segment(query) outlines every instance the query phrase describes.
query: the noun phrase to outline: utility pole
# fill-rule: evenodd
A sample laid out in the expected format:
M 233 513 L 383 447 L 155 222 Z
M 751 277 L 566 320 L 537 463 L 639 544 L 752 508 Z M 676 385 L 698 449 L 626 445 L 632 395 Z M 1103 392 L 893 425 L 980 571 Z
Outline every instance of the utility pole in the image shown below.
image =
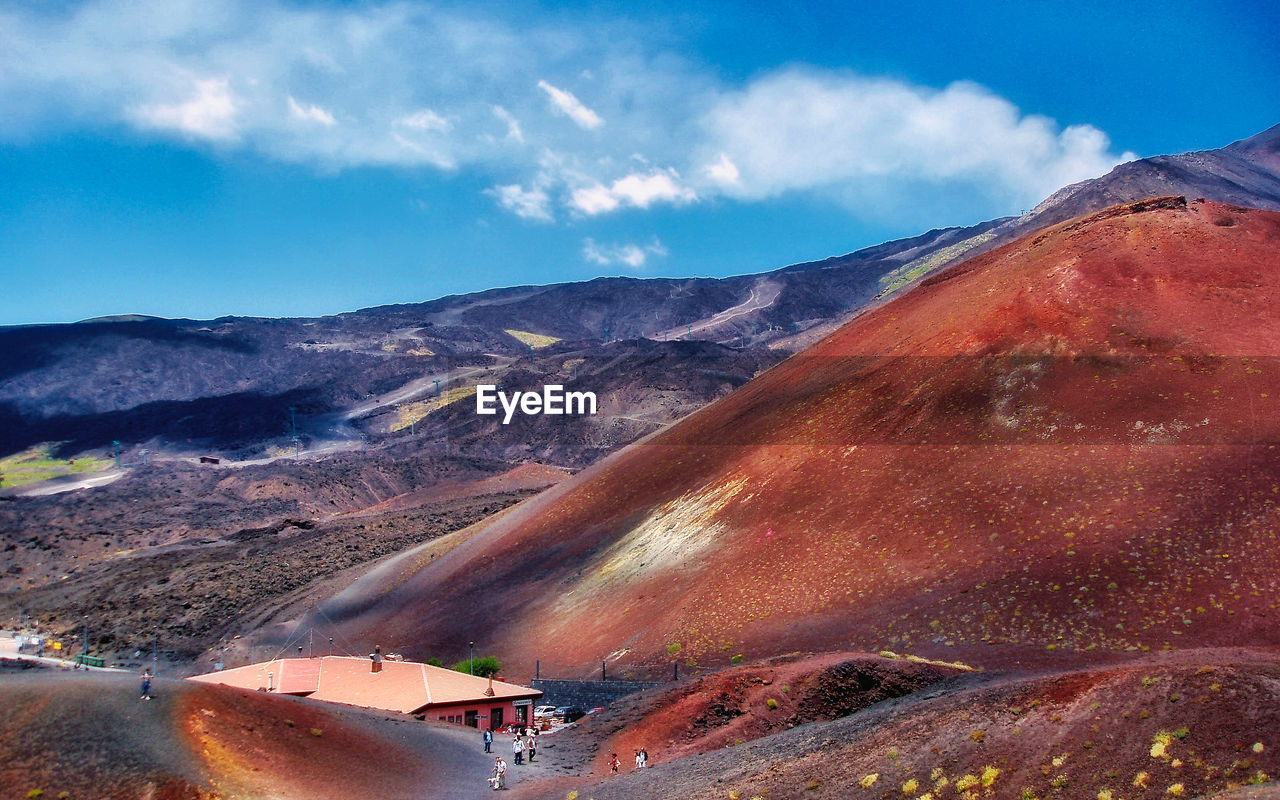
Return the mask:
M 296 407 L 290 406 L 288 409 L 290 414 L 291 422 L 291 436 L 296 438 L 297 434 L 296 425 Z
M 438 398 L 441 394 L 440 387 L 440 379 L 433 379 L 435 389 L 435 393 Z
M 312 628 L 309 633 L 308 658 L 314 658 L 314 628 Z
M 117 470 L 121 469 L 121 442 L 117 440 L 113 442 L 115 466 Z
M 87 656 L 89 651 L 89 639 L 87 619 L 87 615 L 83 617 L 84 637 L 83 655 Z
M 474 675 L 474 641 L 469 642 L 469 674 Z
M 329 655 L 332 656 L 333 654 L 333 647 L 334 641 L 333 637 L 329 637 L 328 641 L 329 643 Z

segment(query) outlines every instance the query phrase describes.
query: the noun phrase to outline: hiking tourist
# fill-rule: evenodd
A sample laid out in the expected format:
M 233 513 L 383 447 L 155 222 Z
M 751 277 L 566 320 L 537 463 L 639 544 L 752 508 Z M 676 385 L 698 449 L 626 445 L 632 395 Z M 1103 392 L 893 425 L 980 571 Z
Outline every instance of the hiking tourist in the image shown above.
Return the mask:
M 519 765 L 523 763 L 523 759 L 524 743 L 519 734 L 516 734 L 512 742 L 512 746 L 513 760 L 514 764 Z
M 506 789 L 505 781 L 505 777 L 507 770 L 507 765 L 500 756 L 497 756 L 492 771 L 492 776 L 489 780 L 492 790 Z
M 482 738 L 485 754 L 491 753 L 491 747 L 493 739 L 492 731 L 487 729 L 482 733 Z

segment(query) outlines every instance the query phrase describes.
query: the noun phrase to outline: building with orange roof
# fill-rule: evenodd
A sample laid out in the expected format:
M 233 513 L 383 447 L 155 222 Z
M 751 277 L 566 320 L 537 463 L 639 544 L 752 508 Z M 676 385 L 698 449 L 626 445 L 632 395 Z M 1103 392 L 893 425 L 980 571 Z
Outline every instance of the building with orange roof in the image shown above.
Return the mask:
M 532 724 L 532 706 L 541 691 L 497 680 L 482 678 L 423 663 L 388 660 L 373 662 L 366 658 L 343 656 L 283 658 L 191 677 L 192 681 L 226 685 L 248 690 L 294 695 L 322 701 L 403 713 L 480 728 L 497 729 L 511 723 Z

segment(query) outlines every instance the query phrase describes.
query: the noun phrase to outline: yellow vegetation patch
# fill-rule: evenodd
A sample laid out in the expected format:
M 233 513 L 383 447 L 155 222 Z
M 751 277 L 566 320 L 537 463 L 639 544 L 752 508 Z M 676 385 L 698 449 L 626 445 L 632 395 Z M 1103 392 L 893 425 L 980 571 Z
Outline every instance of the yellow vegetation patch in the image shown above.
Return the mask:
M 878 773 L 873 773 L 864 776 L 859 782 L 859 785 L 863 788 L 870 788 L 875 784 L 878 779 Z
M 511 329 L 505 329 L 504 332 L 523 343 L 535 349 L 540 349 L 561 341 L 561 339 L 547 335 Z
M 79 458 L 70 461 L 52 457 L 52 451 L 59 443 L 42 443 L 22 452 L 0 459 L 0 489 L 37 482 L 68 474 L 100 472 L 109 468 L 112 464 L 112 460 L 90 457 Z
M 396 420 L 391 424 L 389 431 L 394 432 L 407 428 L 434 412 L 451 404 L 470 397 L 476 393 L 476 386 L 460 386 L 445 390 L 440 396 L 417 402 L 406 404 L 398 407 Z
M 417 347 L 407 350 L 407 354 L 415 356 L 426 357 L 435 356 L 434 352 L 424 346 Z

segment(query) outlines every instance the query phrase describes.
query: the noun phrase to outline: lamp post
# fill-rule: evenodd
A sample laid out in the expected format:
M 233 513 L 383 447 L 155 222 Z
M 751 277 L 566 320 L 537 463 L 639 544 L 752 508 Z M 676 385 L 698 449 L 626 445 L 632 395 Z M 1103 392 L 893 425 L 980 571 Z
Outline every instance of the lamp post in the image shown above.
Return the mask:
M 469 643 L 469 674 L 474 675 L 474 640 Z

